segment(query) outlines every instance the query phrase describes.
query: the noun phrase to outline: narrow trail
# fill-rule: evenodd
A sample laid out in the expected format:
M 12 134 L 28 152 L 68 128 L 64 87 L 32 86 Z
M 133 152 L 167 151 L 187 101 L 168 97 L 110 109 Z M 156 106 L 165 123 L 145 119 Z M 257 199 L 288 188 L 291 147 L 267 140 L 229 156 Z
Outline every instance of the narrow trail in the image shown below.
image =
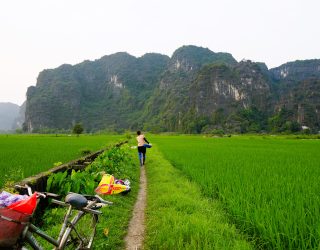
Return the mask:
M 133 216 L 129 224 L 128 233 L 125 239 L 125 243 L 126 247 L 127 250 L 134 250 L 141 249 L 143 244 L 145 228 L 145 213 L 146 203 L 147 189 L 146 191 L 147 186 L 147 182 L 145 170 L 145 166 L 141 168 L 140 179 L 140 187 L 137 200 L 135 204 L 133 212 Z

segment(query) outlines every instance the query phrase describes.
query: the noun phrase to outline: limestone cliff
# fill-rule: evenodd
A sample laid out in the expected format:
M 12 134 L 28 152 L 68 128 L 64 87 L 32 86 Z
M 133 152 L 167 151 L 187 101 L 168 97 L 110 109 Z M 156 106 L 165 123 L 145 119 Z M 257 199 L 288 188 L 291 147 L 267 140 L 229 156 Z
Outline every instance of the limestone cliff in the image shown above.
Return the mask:
M 77 122 L 82 122 L 87 132 L 103 129 L 119 131 L 126 129 L 146 129 L 154 131 L 178 131 L 188 133 L 208 132 L 218 129 L 232 132 L 291 131 L 299 130 L 302 125 L 311 127 L 314 132 L 320 129 L 319 107 L 320 79 L 320 60 L 311 60 L 291 62 L 269 70 L 265 64 L 248 61 L 237 62 L 230 53 L 216 53 L 204 48 L 193 46 L 183 46 L 175 51 L 172 57 L 151 53 L 138 58 L 122 52 L 103 57 L 94 61 L 85 61 L 76 65 L 62 65 L 55 69 L 48 69 L 41 72 L 38 77 L 36 86 L 28 88 L 25 126 L 28 131 L 37 132 L 49 130 L 68 130 Z

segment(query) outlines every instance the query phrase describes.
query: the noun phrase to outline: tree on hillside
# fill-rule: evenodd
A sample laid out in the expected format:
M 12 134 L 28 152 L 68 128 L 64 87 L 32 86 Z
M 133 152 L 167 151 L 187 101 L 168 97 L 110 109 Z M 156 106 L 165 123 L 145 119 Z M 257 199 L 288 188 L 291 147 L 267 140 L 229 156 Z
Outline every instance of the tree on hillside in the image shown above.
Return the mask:
M 84 131 L 84 129 L 81 123 L 78 123 L 74 125 L 72 132 L 78 136 Z

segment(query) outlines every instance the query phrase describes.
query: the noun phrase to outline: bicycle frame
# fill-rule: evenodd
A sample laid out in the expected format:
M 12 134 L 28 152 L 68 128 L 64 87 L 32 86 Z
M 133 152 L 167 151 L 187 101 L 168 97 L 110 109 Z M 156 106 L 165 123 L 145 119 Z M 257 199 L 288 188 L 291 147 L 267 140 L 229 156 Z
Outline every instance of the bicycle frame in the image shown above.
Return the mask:
M 38 235 L 45 240 L 55 246 L 55 249 L 61 249 L 61 246 L 65 245 L 65 242 L 68 238 L 63 236 L 69 234 L 65 234 L 67 230 L 71 231 L 82 216 L 87 212 L 93 213 L 100 216 L 101 212 L 97 211 L 86 208 L 83 208 L 84 211 L 80 210 L 79 209 L 77 213 L 72 219 L 70 223 L 69 221 L 73 208 L 72 206 L 64 202 L 56 200 L 52 200 L 54 204 L 55 203 L 64 206 L 68 206 L 68 210 L 66 214 L 65 215 L 64 220 L 59 233 L 58 239 L 55 239 L 34 225 L 30 223 L 26 228 L 24 234 L 24 240 L 30 244 L 32 248 L 38 250 L 42 250 L 43 248 L 42 247 L 33 235 L 33 234 L 37 234 Z M 94 202 L 87 207 L 93 206 Z
M 39 250 L 43 249 L 41 245 L 38 242 L 33 235 L 33 234 L 37 234 L 38 235 L 42 238 L 56 247 L 60 247 L 62 237 L 67 228 L 72 209 L 72 208 L 69 204 L 69 207 L 64 219 L 58 238 L 59 239 L 54 239 L 54 238 L 47 234 L 39 228 L 34 225 L 30 223 L 26 228 L 25 237 L 25 239 L 34 249 Z M 80 210 L 75 216 L 75 217 L 80 215 L 79 214 Z
M 92 244 L 96 229 L 96 226 L 98 222 L 98 216 L 103 212 L 96 210 L 102 207 L 108 205 L 112 205 L 113 203 L 102 199 L 102 198 L 97 195 L 93 196 L 88 195 L 84 195 L 84 198 L 88 197 L 87 203 L 85 207 L 73 207 L 72 202 L 68 203 L 54 199 L 51 199 L 53 203 L 63 206 L 68 207 L 57 239 L 55 239 L 39 228 L 31 223 L 27 224 L 22 234 L 21 240 L 19 244 L 22 246 L 24 242 L 28 242 L 33 249 L 37 250 L 41 250 L 43 249 L 41 245 L 34 236 L 34 234 L 39 236 L 54 246 L 56 250 L 63 249 L 68 243 L 68 237 L 70 237 L 71 231 L 75 232 L 79 240 L 84 243 L 83 239 L 76 228 L 77 223 L 81 220 L 82 217 L 89 213 L 95 218 L 92 229 L 92 233 L 90 237 L 88 242 L 85 243 L 90 248 Z M 38 198 L 42 197 L 45 198 L 49 196 L 52 197 L 57 197 L 58 195 L 50 193 L 44 193 L 38 192 Z M 32 190 L 28 185 L 22 186 L 17 185 L 14 187 L 18 188 L 27 189 L 29 195 L 32 195 Z M 73 217 L 72 215 L 73 208 L 77 212 Z M 72 220 L 70 220 L 72 216 Z

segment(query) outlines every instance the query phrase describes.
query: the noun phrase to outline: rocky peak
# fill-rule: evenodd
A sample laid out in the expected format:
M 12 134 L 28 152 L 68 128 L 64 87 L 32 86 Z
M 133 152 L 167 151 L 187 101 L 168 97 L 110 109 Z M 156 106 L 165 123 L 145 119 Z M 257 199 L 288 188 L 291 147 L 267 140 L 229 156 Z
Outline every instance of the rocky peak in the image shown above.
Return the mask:
M 169 64 L 169 68 L 171 72 L 175 72 L 182 71 L 187 72 L 199 70 L 204 64 L 219 63 L 233 64 L 237 62 L 236 61 L 231 54 L 225 53 L 215 53 L 207 48 L 198 47 L 196 46 L 191 45 L 187 46 L 184 46 L 178 49 L 174 52 L 172 56 Z
M 277 81 L 301 81 L 310 78 L 320 78 L 320 59 L 315 59 L 311 60 L 302 60 L 304 61 L 298 60 L 293 62 L 289 62 L 278 67 L 269 70 L 272 74 L 273 79 Z
M 241 84 L 245 86 L 251 86 L 252 89 L 256 88 L 260 89 L 265 88 L 269 88 L 270 81 L 269 80 L 269 73 L 265 64 L 263 63 L 259 63 L 248 60 L 243 60 L 236 65 L 235 64 L 234 69 L 237 73 L 239 75 Z
M 168 56 L 157 53 L 147 53 L 142 56 L 138 58 L 141 61 L 145 63 L 153 63 L 157 61 L 162 61 L 164 63 L 169 63 L 167 62 L 171 59 Z
M 41 72 L 40 73 L 37 79 L 37 86 L 42 85 L 46 85 L 51 83 L 52 82 L 60 81 L 65 82 L 72 80 L 74 77 L 74 70 L 72 65 L 68 64 L 64 64 L 55 69 L 46 69 Z
M 104 56 L 97 60 L 99 60 L 100 61 L 114 63 L 112 64 L 118 63 L 122 63 L 126 61 L 131 61 L 137 58 L 135 58 L 135 57 L 126 52 L 118 52 L 116 53 Z
M 243 61 L 234 66 L 229 66 L 222 64 L 216 64 L 205 66 L 200 71 L 196 80 L 191 89 L 192 95 L 198 109 L 204 111 L 204 113 L 211 113 L 218 109 L 219 107 L 226 106 L 225 103 L 233 103 L 240 108 L 240 107 L 245 108 L 249 107 L 253 105 L 262 109 L 265 109 L 270 92 L 269 82 L 266 78 L 259 64 L 249 61 Z

